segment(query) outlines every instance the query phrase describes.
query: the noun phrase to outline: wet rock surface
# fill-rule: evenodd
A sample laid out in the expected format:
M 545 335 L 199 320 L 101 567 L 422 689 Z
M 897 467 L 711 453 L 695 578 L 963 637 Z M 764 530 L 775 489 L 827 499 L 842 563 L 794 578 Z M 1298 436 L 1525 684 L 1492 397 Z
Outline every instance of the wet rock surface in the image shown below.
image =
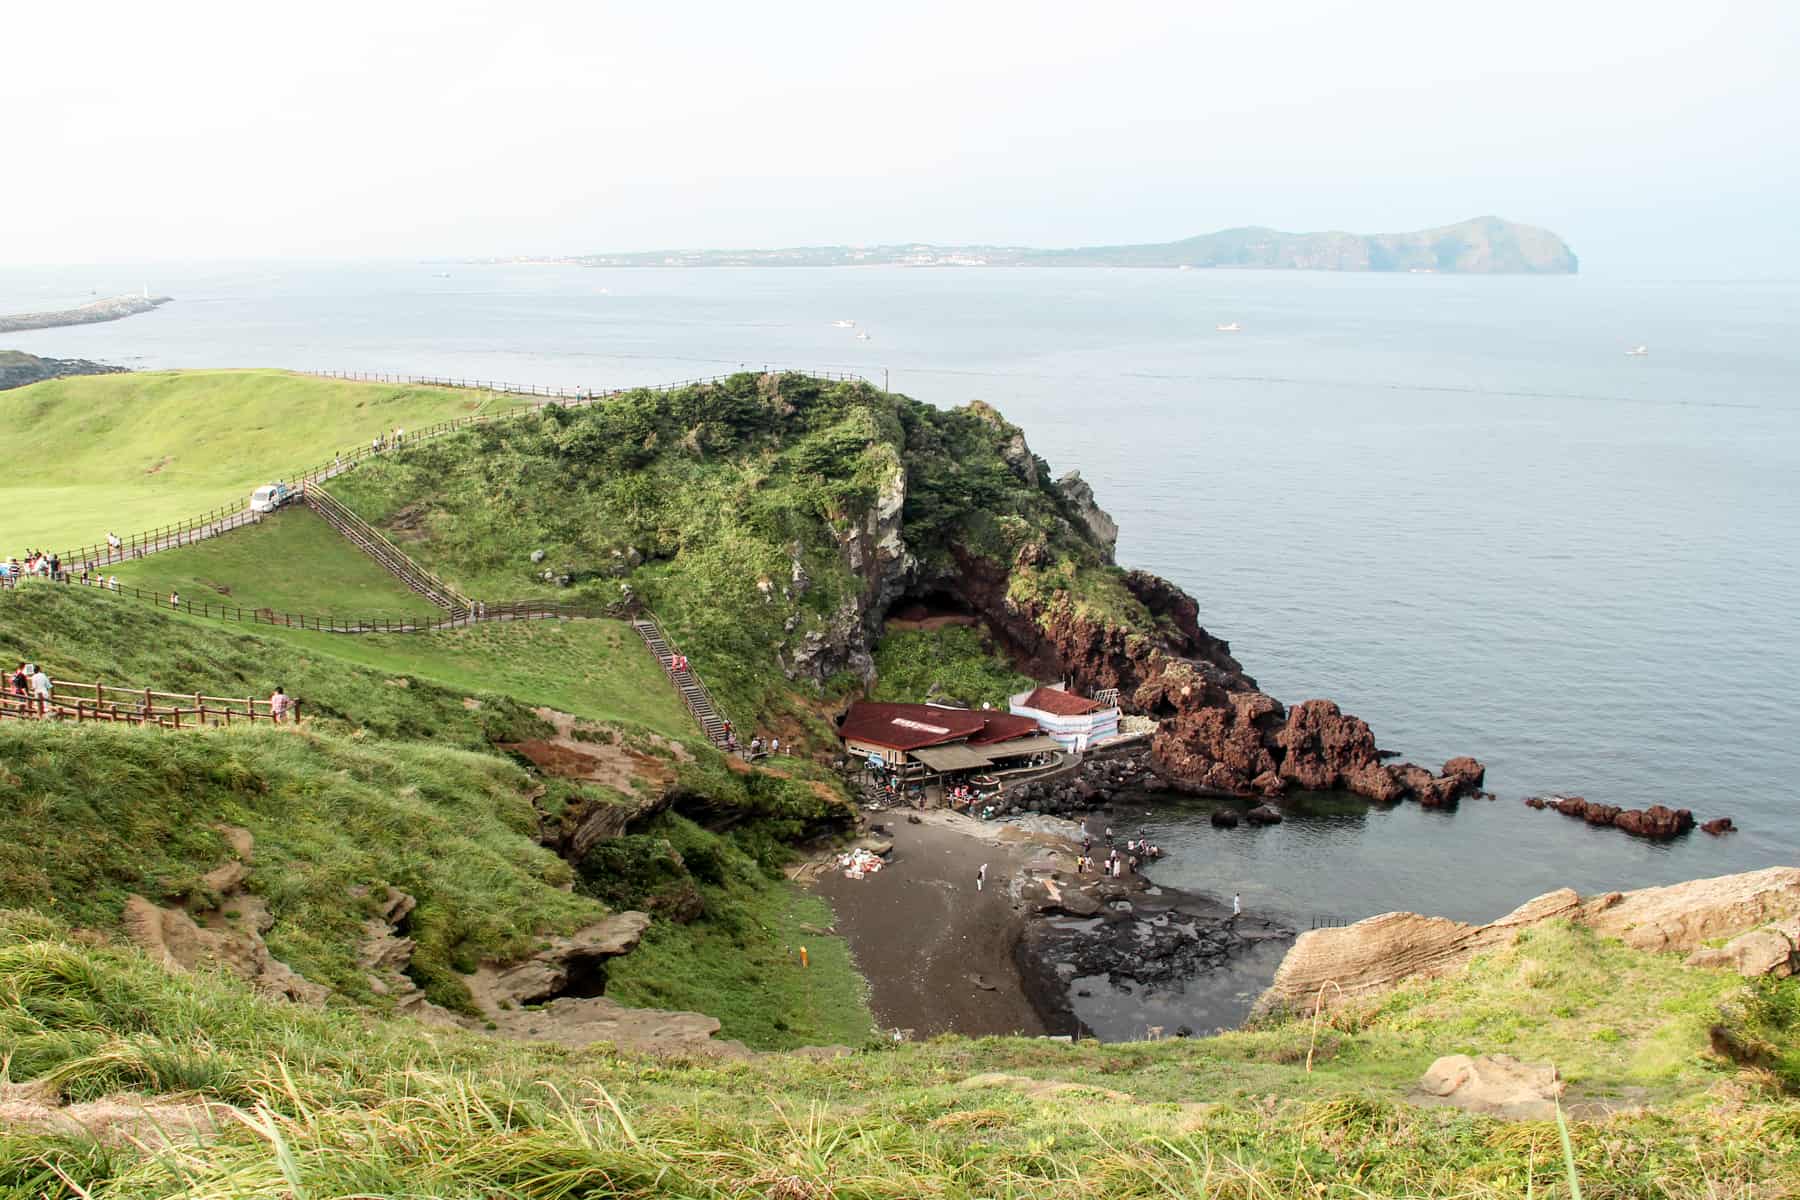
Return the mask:
M 1632 835 L 1654 840 L 1668 840 L 1685 834 L 1695 827 L 1695 818 L 1690 810 L 1654 805 L 1646 809 L 1628 809 L 1575 796 L 1527 796 L 1522 803 L 1537 810 L 1550 808 L 1566 816 L 1580 819 L 1590 826 L 1617 828 Z M 1700 826 L 1708 833 L 1716 834 L 1736 829 L 1728 818 L 1720 818 Z
M 1279 920 L 1249 915 L 1233 917 L 1229 905 L 1201 895 L 1157 887 L 1134 875 L 1114 880 L 1059 872 L 1032 878 L 1023 886 L 1022 899 L 1039 916 L 1026 922 L 1015 951 L 1027 992 L 1051 1031 L 1113 1040 L 1208 1033 L 1240 1024 L 1295 934 Z

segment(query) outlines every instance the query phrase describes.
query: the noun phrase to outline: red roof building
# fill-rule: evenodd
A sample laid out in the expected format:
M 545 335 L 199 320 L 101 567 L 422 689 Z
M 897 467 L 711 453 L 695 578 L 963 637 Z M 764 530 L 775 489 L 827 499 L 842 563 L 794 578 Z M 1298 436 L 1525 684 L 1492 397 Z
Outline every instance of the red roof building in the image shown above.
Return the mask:
M 1059 688 L 1042 686 L 1032 692 L 1020 703 L 1022 707 L 1066 717 L 1082 716 L 1101 711 L 1103 706 L 1096 701 Z
M 931 769 L 969 768 L 990 765 L 995 758 L 1009 758 L 1055 747 L 1041 736 L 1037 720 L 995 710 L 973 710 L 926 705 L 859 701 L 853 704 L 838 725 L 838 734 L 850 754 L 878 758 L 895 768 L 915 759 Z M 955 753 L 940 748 L 957 745 Z

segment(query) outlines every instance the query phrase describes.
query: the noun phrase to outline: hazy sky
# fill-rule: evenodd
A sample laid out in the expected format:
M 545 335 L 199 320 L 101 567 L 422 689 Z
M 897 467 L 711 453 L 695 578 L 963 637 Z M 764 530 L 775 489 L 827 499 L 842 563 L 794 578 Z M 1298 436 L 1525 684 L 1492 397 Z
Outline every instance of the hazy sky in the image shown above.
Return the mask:
M 1160 240 L 1241 224 L 1367 232 L 1418 228 L 1490 212 L 1560 231 L 1594 273 L 1800 275 L 1800 3 L 1385 3 L 895 3 L 391 3 L 80 3 L 7 5 L 0 89 L 0 264 L 182 258 L 443 256 L 917 240 L 1063 245 Z

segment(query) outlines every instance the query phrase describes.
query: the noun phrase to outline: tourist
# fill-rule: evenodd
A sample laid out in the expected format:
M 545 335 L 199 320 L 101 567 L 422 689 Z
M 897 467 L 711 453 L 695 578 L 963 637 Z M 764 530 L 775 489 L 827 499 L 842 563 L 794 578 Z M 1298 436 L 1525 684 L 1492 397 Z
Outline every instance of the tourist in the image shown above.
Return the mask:
M 37 669 L 29 675 L 30 689 L 41 714 L 48 715 L 52 695 L 51 678 L 42 669 Z
M 121 539 L 113 532 L 109 530 L 106 536 L 106 539 L 109 550 L 112 554 L 117 554 L 121 547 Z
M 777 737 L 771 737 L 769 744 L 769 748 L 771 756 L 778 756 L 780 753 L 780 739 Z
M 985 879 L 988 868 L 988 864 L 984 862 L 978 870 L 977 877 L 977 888 L 978 892 L 984 890 Z
M 115 574 L 108 577 L 108 589 L 114 592 L 119 592 L 119 582 Z
M 1241 915 L 1242 908 L 1240 894 L 1234 892 L 1232 903 L 1232 915 L 1234 919 Z
M 27 664 L 22 661 L 8 679 L 8 689 L 14 696 L 23 697 L 27 695 L 29 687 Z
M 1129 857 L 1128 864 L 1130 873 L 1135 874 L 1140 864 L 1140 858 L 1135 854 Z
M 170 607 L 177 610 L 180 608 L 180 599 L 178 591 L 172 590 L 170 594 Z
M 270 697 L 268 703 L 270 713 L 273 723 L 279 724 L 283 722 L 290 706 L 290 699 L 285 692 L 282 686 L 277 685 Z

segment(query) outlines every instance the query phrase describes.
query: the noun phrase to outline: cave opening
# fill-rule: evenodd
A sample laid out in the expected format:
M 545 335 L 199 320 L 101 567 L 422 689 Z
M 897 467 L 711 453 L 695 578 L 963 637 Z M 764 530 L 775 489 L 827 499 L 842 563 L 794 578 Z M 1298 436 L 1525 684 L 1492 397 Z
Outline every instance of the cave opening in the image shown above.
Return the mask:
M 897 599 L 889 608 L 884 618 L 884 626 L 890 630 L 928 630 L 954 626 L 979 626 L 983 622 L 972 606 L 964 597 L 943 589 L 934 589 L 921 592 L 910 592 Z
M 539 994 L 519 998 L 520 1006 L 540 1004 L 563 998 L 594 998 L 604 995 L 607 982 L 606 955 L 576 955 L 564 961 L 565 975 L 563 981 Z

